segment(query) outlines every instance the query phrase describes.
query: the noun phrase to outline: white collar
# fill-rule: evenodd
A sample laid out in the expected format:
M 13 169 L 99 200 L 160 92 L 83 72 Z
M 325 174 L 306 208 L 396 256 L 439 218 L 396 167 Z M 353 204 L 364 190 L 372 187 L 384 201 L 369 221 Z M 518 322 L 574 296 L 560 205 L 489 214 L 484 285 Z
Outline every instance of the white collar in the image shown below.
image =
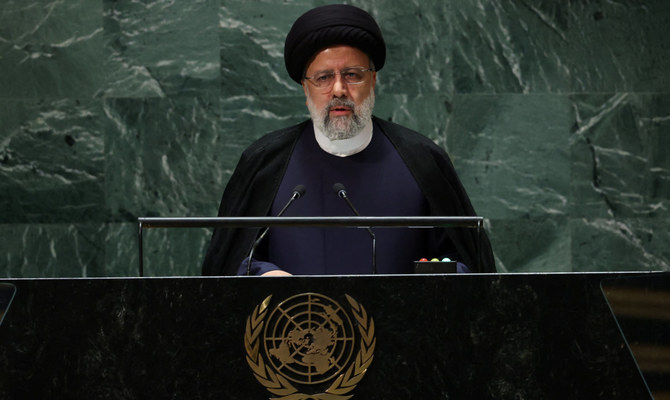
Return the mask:
M 323 150 L 330 154 L 340 157 L 345 157 L 359 153 L 367 147 L 371 141 L 373 132 L 373 127 L 372 120 L 368 119 L 365 123 L 364 127 L 359 134 L 352 138 L 332 141 L 313 123 L 316 141 Z

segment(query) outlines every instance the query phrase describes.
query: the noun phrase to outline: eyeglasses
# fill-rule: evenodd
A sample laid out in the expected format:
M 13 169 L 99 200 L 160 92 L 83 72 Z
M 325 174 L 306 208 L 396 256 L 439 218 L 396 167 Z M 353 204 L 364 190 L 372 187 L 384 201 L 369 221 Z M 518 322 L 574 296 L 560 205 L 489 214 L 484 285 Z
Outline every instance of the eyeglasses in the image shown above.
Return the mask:
M 374 69 L 370 68 L 354 67 L 346 68 L 338 72 L 326 71 L 317 73 L 310 77 L 305 76 L 304 79 L 309 80 L 316 88 L 330 88 L 334 83 L 335 79 L 335 75 L 340 75 L 347 84 L 355 85 L 363 83 L 366 77 L 366 72 L 374 72 Z

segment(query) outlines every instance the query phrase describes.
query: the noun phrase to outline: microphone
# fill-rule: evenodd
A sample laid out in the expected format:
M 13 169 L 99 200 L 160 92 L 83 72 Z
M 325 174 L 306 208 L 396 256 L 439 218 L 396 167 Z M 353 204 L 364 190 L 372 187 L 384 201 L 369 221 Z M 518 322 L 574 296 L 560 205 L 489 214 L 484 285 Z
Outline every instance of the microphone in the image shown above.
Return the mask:
M 306 189 L 304 185 L 300 184 L 295 186 L 292 192 L 292 196 L 285 205 L 279 212 L 277 215 L 277 217 L 281 216 L 295 200 L 299 199 L 305 195 Z M 271 227 L 266 227 L 261 234 L 253 244 L 250 250 L 248 258 L 247 267 L 247 275 L 250 275 L 251 263 L 254 251 L 267 234 L 270 228 Z
M 345 188 L 343 184 L 338 182 L 333 185 L 333 189 L 338 196 L 344 200 L 356 216 L 360 216 L 359 212 L 356 209 L 352 203 L 349 199 Z M 376 238 L 370 227 L 366 228 L 372 240 L 372 274 L 377 274 L 376 261 Z

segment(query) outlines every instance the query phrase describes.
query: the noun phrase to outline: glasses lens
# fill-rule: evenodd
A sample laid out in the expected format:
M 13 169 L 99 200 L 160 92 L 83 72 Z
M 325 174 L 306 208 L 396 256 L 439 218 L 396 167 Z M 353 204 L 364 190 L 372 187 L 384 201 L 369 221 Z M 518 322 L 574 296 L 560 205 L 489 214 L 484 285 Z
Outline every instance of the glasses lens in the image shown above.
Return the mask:
M 350 69 L 346 69 L 340 72 L 341 75 L 346 82 L 350 84 L 357 84 L 362 83 L 365 77 L 364 73 L 364 69 L 356 68 L 352 68 Z
M 315 75 L 314 75 L 312 80 L 317 87 L 327 87 L 333 84 L 334 80 L 334 73 L 330 72 L 325 72 L 323 73 L 319 73 Z

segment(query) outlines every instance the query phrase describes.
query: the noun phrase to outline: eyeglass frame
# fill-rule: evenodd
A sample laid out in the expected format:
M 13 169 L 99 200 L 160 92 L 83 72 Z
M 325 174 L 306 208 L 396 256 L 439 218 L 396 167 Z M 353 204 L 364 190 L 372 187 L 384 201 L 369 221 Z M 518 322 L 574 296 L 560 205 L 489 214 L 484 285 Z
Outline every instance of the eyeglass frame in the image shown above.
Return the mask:
M 309 77 L 303 75 L 303 79 L 308 81 L 317 88 L 322 89 L 327 89 L 333 86 L 335 82 L 335 75 L 339 75 L 342 76 L 342 73 L 348 70 L 356 70 L 362 73 L 367 72 L 375 72 L 375 69 L 372 67 L 367 68 L 361 67 L 348 67 L 338 71 L 334 71 L 330 72 L 322 71 L 316 73 Z M 312 79 L 319 75 L 319 74 L 332 75 L 332 84 L 323 86 L 319 86 Z M 346 78 L 342 78 L 343 82 L 349 85 L 359 85 L 367 81 L 364 79 L 359 82 L 347 82 Z

